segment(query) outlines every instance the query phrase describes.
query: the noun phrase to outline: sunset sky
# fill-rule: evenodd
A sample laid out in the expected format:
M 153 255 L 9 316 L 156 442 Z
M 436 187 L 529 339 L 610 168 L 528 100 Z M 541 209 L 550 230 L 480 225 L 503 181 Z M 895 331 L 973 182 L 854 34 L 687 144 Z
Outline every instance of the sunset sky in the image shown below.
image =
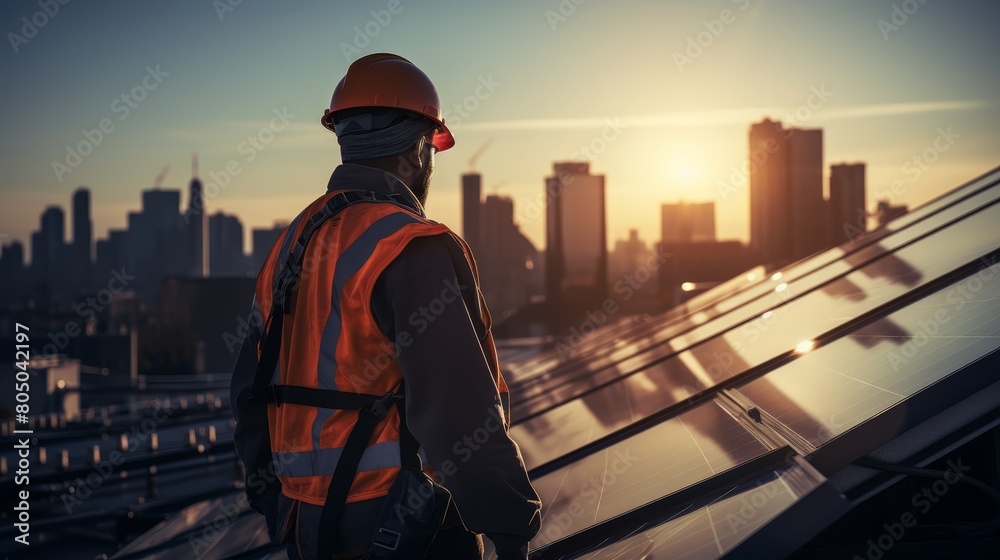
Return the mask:
M 238 214 L 247 229 L 289 219 L 324 190 L 330 171 L 340 162 L 336 138 L 318 123 L 333 88 L 352 60 L 373 52 L 393 52 L 411 59 L 436 82 L 458 145 L 438 156 L 428 215 L 460 230 L 459 177 L 482 144 L 493 141 L 474 166 L 484 174 L 484 191 L 513 197 L 522 230 L 541 247 L 544 243 L 544 214 L 529 209 L 543 200 L 543 185 L 554 161 L 587 158 L 579 149 L 592 143 L 591 170 L 607 176 L 609 244 L 636 227 L 645 241 L 658 241 L 660 202 L 716 200 L 719 238 L 748 238 L 747 135 L 750 124 L 768 115 L 799 126 L 824 128 L 825 176 L 831 163 L 866 161 L 870 205 L 897 180 L 895 202 L 918 204 L 1000 164 L 1000 38 L 994 29 L 1000 9 L 994 0 L 850 1 L 735 0 L 634 2 L 589 0 L 476 2 L 414 0 L 357 2 L 222 0 L 68 2 L 53 17 L 32 16 L 41 10 L 37 1 L 3 1 L 0 25 L 7 39 L 1 51 L 4 134 L 0 135 L 3 202 L 0 212 L 0 237 L 27 242 L 46 204 L 59 204 L 68 212 L 72 190 L 83 184 L 91 188 L 96 238 L 125 225 L 127 211 L 140 209 L 140 190 L 150 187 L 163 166 L 171 166 L 163 186 L 187 189 L 192 151 L 200 155 L 202 180 L 219 185 L 226 166 L 235 161 L 240 171 L 207 202 L 209 210 Z M 52 162 L 67 165 L 67 148 L 86 140 L 83 131 L 97 129 L 104 118 L 114 127 L 90 153 L 60 177 Z M 240 145 L 271 123 L 276 110 L 294 116 L 256 153 Z M 130 107 L 119 98 L 136 88 L 145 98 Z M 33 35 L 21 18 L 45 22 Z

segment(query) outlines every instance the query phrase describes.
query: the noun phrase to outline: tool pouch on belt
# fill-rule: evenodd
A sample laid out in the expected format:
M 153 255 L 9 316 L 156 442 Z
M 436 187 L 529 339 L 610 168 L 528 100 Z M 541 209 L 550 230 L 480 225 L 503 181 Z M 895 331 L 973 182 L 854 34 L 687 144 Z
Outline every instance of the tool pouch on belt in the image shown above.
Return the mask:
M 399 472 L 386 497 L 369 549 L 369 560 L 396 560 L 421 558 L 425 556 L 443 523 L 451 501 L 451 495 L 449 491 L 435 482 L 424 472 L 418 468 L 404 467 Z

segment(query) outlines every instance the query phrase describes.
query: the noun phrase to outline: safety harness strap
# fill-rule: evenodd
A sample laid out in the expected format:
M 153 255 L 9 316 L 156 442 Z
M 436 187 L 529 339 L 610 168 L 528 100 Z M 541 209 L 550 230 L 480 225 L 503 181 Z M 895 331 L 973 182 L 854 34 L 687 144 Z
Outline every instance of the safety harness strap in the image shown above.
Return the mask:
M 284 265 L 273 282 L 272 304 L 259 361 L 253 384 L 252 403 L 293 404 L 340 410 L 358 410 L 358 418 L 345 444 L 331 480 L 320 520 L 318 550 L 318 558 L 327 559 L 333 557 L 333 538 L 342 509 L 345 504 L 365 450 L 377 426 L 394 405 L 399 406 L 401 462 L 403 466 L 419 468 L 418 444 L 406 426 L 402 383 L 397 392 L 389 392 L 382 396 L 270 383 L 279 359 L 284 315 L 291 312 L 292 293 L 298 284 L 306 246 L 311 237 L 323 223 L 348 206 L 361 202 L 387 202 L 414 211 L 403 199 L 368 191 L 342 191 L 329 199 L 322 209 L 310 218 L 295 244 L 289 251 Z
M 362 455 L 376 427 L 388 412 L 388 408 L 402 399 L 402 395 L 389 392 L 380 400 L 359 410 L 358 418 L 344 446 L 344 451 L 334 471 L 319 522 L 317 558 L 322 559 L 332 558 L 333 546 L 338 521 L 357 472 Z
M 347 207 L 360 202 L 380 202 L 394 204 L 415 212 L 413 207 L 405 203 L 405 198 L 385 195 L 372 191 L 345 190 L 338 193 L 329 199 L 321 210 L 310 217 L 298 239 L 288 252 L 284 265 L 275 277 L 272 287 L 272 304 L 268 319 L 260 357 L 254 379 L 250 403 L 263 404 L 270 401 L 268 387 L 279 360 L 282 331 L 283 315 L 291 312 L 292 293 L 299 282 L 306 245 L 322 224 Z
M 346 410 L 355 410 L 372 405 L 383 397 L 378 395 L 330 390 L 291 385 L 278 384 L 267 387 L 268 400 L 272 401 L 278 406 L 285 404 L 301 405 L 319 408 Z

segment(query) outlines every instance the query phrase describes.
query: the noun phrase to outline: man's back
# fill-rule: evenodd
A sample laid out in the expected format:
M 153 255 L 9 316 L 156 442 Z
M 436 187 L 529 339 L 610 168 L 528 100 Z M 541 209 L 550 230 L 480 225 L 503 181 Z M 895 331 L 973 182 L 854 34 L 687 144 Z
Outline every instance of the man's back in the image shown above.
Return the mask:
M 506 434 L 506 389 L 497 365 L 489 327 L 489 319 L 465 245 L 445 227 L 422 218 L 420 204 L 415 202 L 415 212 L 387 203 L 358 203 L 317 229 L 304 254 L 302 276 L 284 332 L 281 361 L 275 382 L 369 394 L 395 390 L 405 380 L 407 422 L 437 480 L 451 490 L 466 527 L 475 532 L 487 532 L 500 547 L 526 542 L 538 528 L 538 504 L 516 447 Z M 279 540 L 286 529 L 296 536 L 304 555 L 309 555 L 318 539 L 316 525 L 338 452 L 350 431 L 357 413 L 288 405 L 268 408 L 268 421 L 282 492 L 272 512 Z M 380 506 L 374 505 L 385 494 L 399 469 L 399 418 L 393 409 L 371 439 L 353 484 L 345 513 L 350 522 L 341 524 L 339 549 L 351 548 L 348 535 L 363 535 Z M 405 186 L 394 184 L 391 175 L 365 166 L 344 165 L 333 174 L 329 194 L 347 188 L 371 188 L 389 196 L 408 193 Z M 296 242 L 287 231 L 270 255 L 258 280 L 257 304 L 264 310 L 270 305 L 271 282 L 276 267 Z M 484 444 L 465 445 L 474 432 L 485 428 L 491 435 Z M 293 234 L 310 215 L 307 210 L 289 229 Z M 466 534 L 453 511 L 450 522 Z

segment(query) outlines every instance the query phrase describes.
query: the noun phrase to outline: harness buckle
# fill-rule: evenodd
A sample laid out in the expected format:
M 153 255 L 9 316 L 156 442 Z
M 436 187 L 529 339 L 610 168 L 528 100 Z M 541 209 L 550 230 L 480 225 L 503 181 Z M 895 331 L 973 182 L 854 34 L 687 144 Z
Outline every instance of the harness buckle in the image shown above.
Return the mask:
M 376 532 L 373 538 L 373 542 L 374 546 L 381 547 L 391 551 L 395 551 L 399 544 L 401 537 L 401 533 L 393 530 L 382 527 L 380 527 Z
M 387 415 L 390 407 L 398 400 L 403 397 L 390 391 L 382 397 L 371 404 L 368 408 L 369 412 L 370 412 L 377 416 L 380 420 Z

